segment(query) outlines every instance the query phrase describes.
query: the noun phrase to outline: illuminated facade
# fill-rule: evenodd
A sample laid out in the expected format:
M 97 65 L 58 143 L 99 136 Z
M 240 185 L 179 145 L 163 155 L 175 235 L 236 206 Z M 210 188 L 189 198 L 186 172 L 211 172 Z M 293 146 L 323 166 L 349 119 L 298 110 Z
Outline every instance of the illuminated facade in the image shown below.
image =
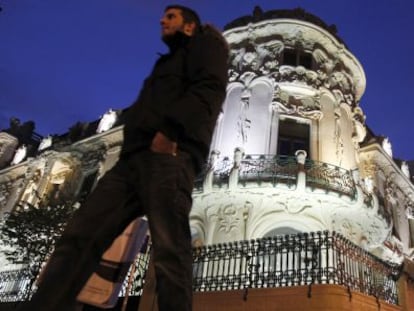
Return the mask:
M 362 66 L 334 33 L 316 17 L 300 11 L 295 12 L 299 19 L 294 18 L 294 11 L 272 11 L 264 13 L 257 10 L 250 19 L 241 18 L 229 24 L 224 34 L 232 50 L 227 98 L 217 126 L 211 149 L 212 155 L 207 170 L 207 178 L 194 194 L 194 205 L 191 221 L 194 232 L 204 245 L 238 240 L 253 239 L 275 235 L 328 230 L 338 232 L 356 244 L 386 260 L 401 262 L 403 256 L 412 256 L 414 239 L 413 209 L 414 205 L 414 189 L 406 162 L 398 164 L 392 158 L 391 144 L 388 140 L 374 137 L 365 124 L 365 116 L 359 104 L 365 88 L 365 76 Z
M 194 202 L 190 220 L 194 245 L 199 246 L 291 234 L 321 231 L 335 231 L 362 248 L 384 260 L 396 263 L 414 259 L 414 192 L 412 163 L 393 159 L 391 142 L 385 137 L 376 137 L 365 124 L 365 115 L 359 104 L 365 89 L 366 80 L 362 66 L 337 35 L 333 27 L 329 27 L 316 17 L 301 10 L 261 12 L 257 7 L 253 15 L 238 19 L 227 25 L 224 35 L 231 48 L 229 79 L 227 97 L 217 124 L 211 148 L 211 154 L 203 175 L 197 179 L 193 196 Z M 99 121 L 89 124 L 77 124 L 65 135 L 58 137 L 48 137 L 33 144 L 38 149 L 24 156 L 21 150 L 23 143 L 10 133 L 0 132 L 0 216 L 25 202 L 36 205 L 41 200 L 52 204 L 53 200 L 69 198 L 81 199 L 91 190 L 98 180 L 117 160 L 122 142 L 122 120 L 117 120 L 121 113 L 110 110 Z M 1 262 L 3 270 L 11 269 L 6 263 Z

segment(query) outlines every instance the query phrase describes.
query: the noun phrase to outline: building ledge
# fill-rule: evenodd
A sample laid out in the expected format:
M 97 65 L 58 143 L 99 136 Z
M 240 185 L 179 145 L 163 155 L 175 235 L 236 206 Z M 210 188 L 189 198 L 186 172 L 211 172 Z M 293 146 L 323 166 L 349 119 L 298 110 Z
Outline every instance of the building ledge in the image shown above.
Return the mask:
M 395 311 L 404 310 L 399 306 L 390 304 L 371 296 L 350 290 L 345 286 L 325 284 L 323 285 L 302 286 L 279 288 L 266 288 L 242 290 L 225 291 L 207 292 L 195 292 L 193 310 L 196 311 L 207 311 L 211 310 L 220 311 L 231 311 L 254 310 L 258 311 L 265 310 L 291 311 L 295 310 L 320 311 L 336 310 L 337 311 L 345 310 L 362 311 Z

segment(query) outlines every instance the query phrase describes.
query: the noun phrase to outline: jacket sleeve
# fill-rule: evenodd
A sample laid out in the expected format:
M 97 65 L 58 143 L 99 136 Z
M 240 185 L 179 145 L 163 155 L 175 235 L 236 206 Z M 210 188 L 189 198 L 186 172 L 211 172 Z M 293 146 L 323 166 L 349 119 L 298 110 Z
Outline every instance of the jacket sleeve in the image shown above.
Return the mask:
M 207 126 L 212 133 L 215 123 L 226 95 L 228 49 L 224 40 L 210 35 L 197 35 L 188 49 L 187 57 L 185 61 L 185 70 L 188 81 L 185 82 L 187 86 L 182 95 L 176 100 L 168 105 L 160 131 L 172 140 L 176 141 L 183 137 L 198 140 L 197 133 L 200 133 L 200 127 Z

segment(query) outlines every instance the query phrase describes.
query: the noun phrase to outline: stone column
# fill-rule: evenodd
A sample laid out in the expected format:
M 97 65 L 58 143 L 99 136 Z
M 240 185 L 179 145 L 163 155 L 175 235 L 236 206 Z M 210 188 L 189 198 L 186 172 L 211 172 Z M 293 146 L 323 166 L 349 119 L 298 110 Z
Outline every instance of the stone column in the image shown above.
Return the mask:
M 298 170 L 297 187 L 297 191 L 305 191 L 306 185 L 306 174 L 304 165 L 306 160 L 307 154 L 308 153 L 304 150 L 297 150 L 295 153 L 296 158 L 298 163 Z

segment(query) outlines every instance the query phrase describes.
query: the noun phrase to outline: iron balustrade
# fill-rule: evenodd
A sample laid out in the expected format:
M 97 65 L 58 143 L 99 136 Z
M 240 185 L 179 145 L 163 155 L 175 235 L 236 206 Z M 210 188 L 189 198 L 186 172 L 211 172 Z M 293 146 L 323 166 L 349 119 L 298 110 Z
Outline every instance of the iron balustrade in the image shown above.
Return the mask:
M 31 286 L 33 282 L 33 274 L 27 269 L 19 269 L 17 270 L 13 270 L 0 272 L 0 302 L 14 302 L 23 301 L 31 296 Z
M 33 277 L 33 273 L 31 273 L 29 269 L 17 269 L 19 270 L 4 271 L 0 273 L 0 303 L 13 302 L 19 302 L 29 300 L 37 288 L 35 281 L 37 277 Z M 140 252 L 137 256 L 135 261 L 129 270 L 123 284 L 119 295 L 120 297 L 133 296 L 141 296 L 142 294 L 145 276 L 148 266 L 150 257 L 149 252 L 150 246 L 145 253 Z
M 212 169 L 214 173 L 213 174 L 213 184 L 219 187 L 221 187 L 226 184 L 228 183 L 231 170 L 232 170 L 233 164 L 233 163 L 229 158 L 225 157 L 220 161 L 213 166 L 210 166 L 210 169 Z
M 387 263 L 372 255 L 343 237 L 339 233 L 321 232 L 270 237 L 254 240 L 249 240 L 205 246 L 193 249 L 193 290 L 198 292 L 209 291 L 244 290 L 251 288 L 271 288 L 301 286 L 311 286 L 315 284 L 332 284 L 344 286 L 351 290 L 374 296 L 389 303 L 398 304 L 396 283 L 399 278 L 401 270 L 401 265 Z M 26 269 L 0 272 L 0 302 L 16 302 L 28 299 L 34 291 L 32 274 Z M 120 295 L 138 296 L 142 294 L 145 275 L 149 260 L 149 252 L 138 256 L 134 269 L 129 272 Z
M 149 263 L 150 256 L 148 252 L 144 253 L 139 253 L 133 265 L 128 272 L 119 295 L 120 297 L 133 296 L 141 296 L 142 294 L 145 281 L 144 281 L 146 273 Z
M 354 198 L 356 197 L 356 188 L 354 180 L 350 171 L 347 170 L 340 167 L 325 163 L 311 160 L 307 160 L 305 163 L 306 179 L 306 183 L 308 187 L 314 188 L 318 188 L 335 191 L 340 194 L 344 194 Z
M 286 184 L 289 188 L 295 186 L 298 172 L 298 166 L 295 157 L 284 156 L 254 155 L 247 155 L 241 162 L 239 177 L 239 183 L 244 185 L 249 181 L 257 181 L 259 184 L 269 182 L 273 185 L 280 183 Z
M 229 181 L 229 177 L 233 166 L 233 162 L 227 157 L 213 163 L 209 162 L 203 168 L 201 173 L 195 178 L 194 185 L 194 191 L 203 191 L 203 184 L 206 178 L 210 173 L 212 176 L 212 182 L 215 186 L 220 188 L 224 185 L 227 185 Z
M 210 245 L 194 249 L 193 282 L 194 291 L 202 292 L 207 291 L 245 290 L 252 288 L 270 288 L 300 286 L 318 284 L 332 284 L 344 286 L 351 290 L 371 295 L 390 303 L 398 304 L 396 282 L 399 278 L 400 266 L 387 263 L 358 247 L 336 232 L 331 233 L 327 232 L 306 233 L 294 235 L 278 236 L 254 240 Z
M 297 161 L 296 157 L 277 155 L 246 155 L 238 162 L 233 161 L 228 158 L 219 159 L 215 159 L 213 163 L 208 163 L 201 174 L 196 178 L 195 185 L 195 191 L 202 191 L 204 183 L 208 179 L 211 184 L 211 187 L 220 188 L 229 183 L 231 176 L 235 174 L 237 177 L 237 183 L 242 186 L 246 186 L 250 182 L 256 182 L 259 186 L 263 183 L 269 183 L 274 186 L 279 184 L 283 184 L 291 188 L 296 186 L 301 166 Z M 351 172 L 340 167 L 325 163 L 311 160 L 306 160 L 303 169 L 306 175 L 306 186 L 312 189 L 319 189 L 336 192 L 340 195 L 346 195 L 355 200 L 357 193 L 355 183 Z

